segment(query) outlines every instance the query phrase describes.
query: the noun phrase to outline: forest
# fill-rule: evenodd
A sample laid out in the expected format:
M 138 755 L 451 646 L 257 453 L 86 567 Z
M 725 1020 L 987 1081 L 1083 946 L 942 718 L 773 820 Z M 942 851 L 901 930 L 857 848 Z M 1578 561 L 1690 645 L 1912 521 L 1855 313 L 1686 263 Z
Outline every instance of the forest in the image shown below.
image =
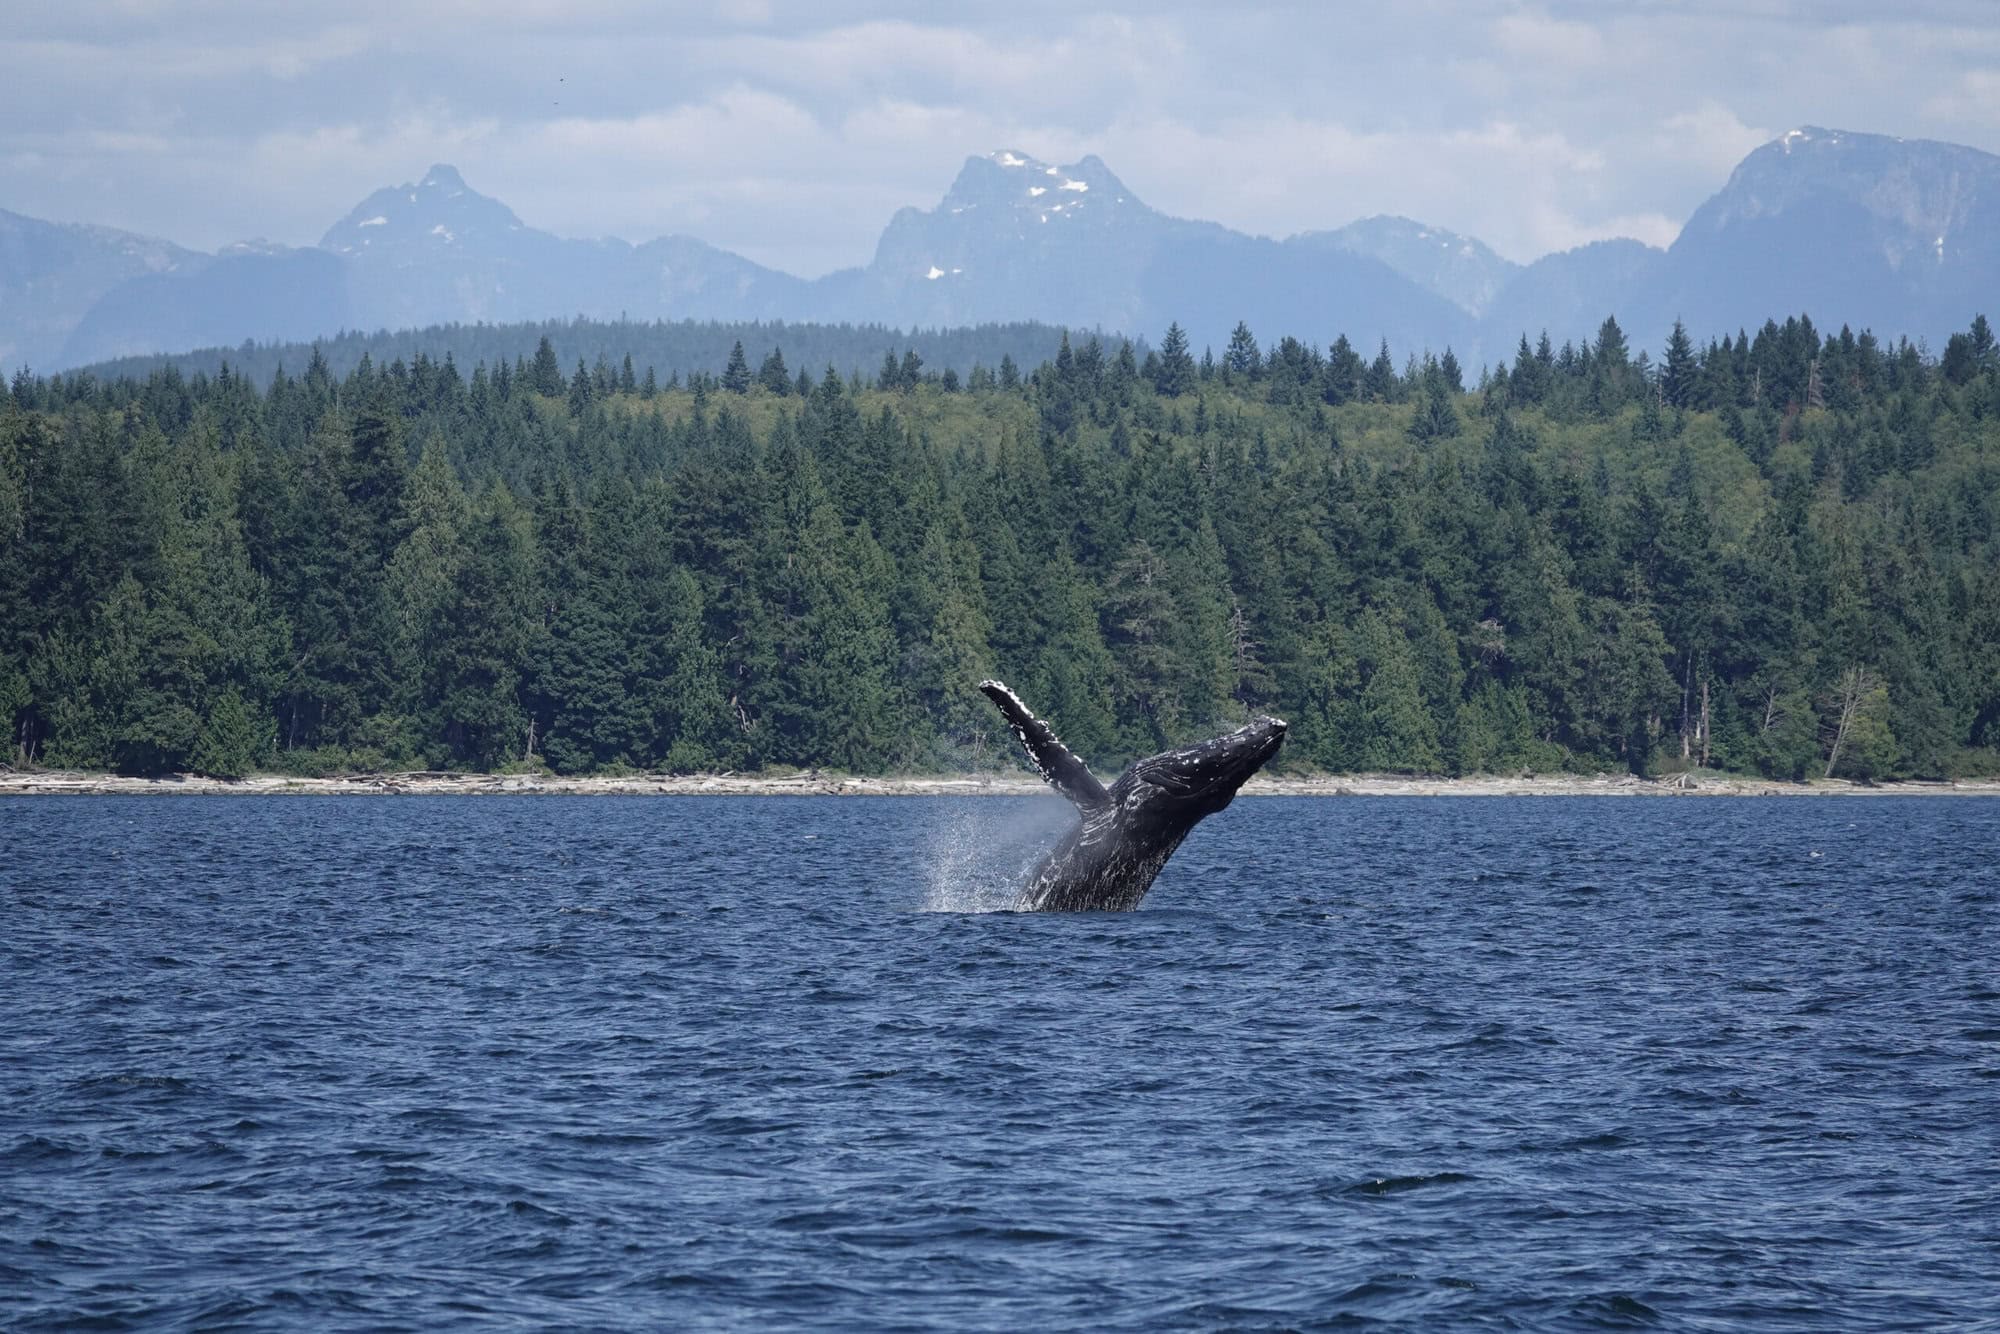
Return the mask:
M 1017 763 L 976 682 L 1002 676 L 1098 767 L 1267 711 L 1293 723 L 1281 764 L 1294 770 L 1436 773 L 1720 769 L 1785 779 L 1943 777 L 2000 771 L 2000 354 L 1983 316 L 1937 354 L 1796 317 L 1700 345 L 1677 326 L 1657 362 L 1632 350 L 1616 321 L 1562 346 L 1523 337 L 1512 359 L 1470 374 L 1456 360 L 1237 333 L 1220 353 L 1195 354 L 1177 326 L 1148 349 L 1117 338 L 1063 336 L 1049 360 L 931 368 L 913 342 L 864 376 L 733 338 L 716 371 L 670 372 L 555 345 L 461 364 L 450 346 L 336 372 L 319 352 L 270 372 L 18 375 L 0 399 L 0 706 L 12 765 L 227 775 L 422 768 L 576 773 L 824 768 L 854 772 L 972 771 Z

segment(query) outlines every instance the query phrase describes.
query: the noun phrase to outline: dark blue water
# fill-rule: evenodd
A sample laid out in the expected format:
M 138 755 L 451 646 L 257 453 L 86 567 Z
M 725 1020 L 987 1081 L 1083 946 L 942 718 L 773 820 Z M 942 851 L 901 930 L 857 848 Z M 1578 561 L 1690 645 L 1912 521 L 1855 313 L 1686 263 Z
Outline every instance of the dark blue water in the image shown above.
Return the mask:
M 1427 1327 L 2000 1328 L 2000 807 L 1975 800 L 1244 800 L 1198 830 L 1137 914 L 1066 917 L 923 910 L 990 901 L 1054 804 L 940 799 L 36 799 L 0 801 L 0 1326 L 424 1327 L 496 1322 L 573 1326 L 1312 1328 L 1379 1318 Z

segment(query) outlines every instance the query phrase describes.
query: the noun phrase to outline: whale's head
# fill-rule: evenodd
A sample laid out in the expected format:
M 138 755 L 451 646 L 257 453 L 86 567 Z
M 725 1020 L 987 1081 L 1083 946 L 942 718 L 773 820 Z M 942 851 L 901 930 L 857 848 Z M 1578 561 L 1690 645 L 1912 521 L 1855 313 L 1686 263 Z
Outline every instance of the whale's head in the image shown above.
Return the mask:
M 1276 754 L 1283 742 L 1288 725 L 1282 720 L 1264 715 L 1233 731 L 1193 745 L 1161 753 L 1136 762 L 1120 779 L 1124 807 L 1145 807 L 1150 814 L 1192 821 L 1226 808 L 1240 787 Z

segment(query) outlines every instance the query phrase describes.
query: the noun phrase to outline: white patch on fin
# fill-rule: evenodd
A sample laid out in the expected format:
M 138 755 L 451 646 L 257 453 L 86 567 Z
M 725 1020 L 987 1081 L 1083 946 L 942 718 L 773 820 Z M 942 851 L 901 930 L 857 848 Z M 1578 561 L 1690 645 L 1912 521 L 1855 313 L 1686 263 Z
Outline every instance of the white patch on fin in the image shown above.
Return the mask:
M 1037 717 L 1005 683 L 990 679 L 980 683 L 979 687 L 1001 710 L 1036 770 L 1049 784 L 1081 809 L 1089 810 L 1108 800 L 1105 788 L 1090 772 L 1086 763 L 1067 748 L 1046 721 Z

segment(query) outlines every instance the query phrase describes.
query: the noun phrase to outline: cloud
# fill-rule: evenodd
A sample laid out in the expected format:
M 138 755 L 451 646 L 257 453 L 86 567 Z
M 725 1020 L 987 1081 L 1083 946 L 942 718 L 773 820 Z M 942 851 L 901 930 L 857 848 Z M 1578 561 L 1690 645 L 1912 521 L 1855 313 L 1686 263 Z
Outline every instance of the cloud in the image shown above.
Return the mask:
M 794 101 L 774 93 L 739 85 L 709 100 L 623 118 L 588 118 L 569 114 L 528 127 L 517 146 L 530 155 L 582 165 L 600 164 L 614 168 L 651 162 L 669 162 L 682 168 L 745 162 L 779 146 L 811 142 L 821 135 L 817 121 Z
M 2000 128 L 2000 68 L 1977 68 L 1960 71 L 1947 86 L 1924 101 L 1923 110 L 1928 118 L 1943 121 L 1960 121 Z
M 1536 207 L 1531 231 L 1543 239 L 1538 254 L 1567 250 L 1595 242 L 1616 239 L 1632 239 L 1662 250 L 1672 245 L 1682 229 L 1683 221 L 1658 213 L 1628 213 L 1608 215 L 1589 220 L 1579 218 L 1551 205 Z
M 1150 90 L 1174 87 L 1185 47 L 1172 25 L 1143 23 L 1113 15 L 1089 15 L 1065 31 L 998 34 L 906 20 L 879 20 L 803 33 L 725 35 L 696 42 L 694 52 L 701 65 L 822 98 L 958 101 L 1001 115 L 1065 115 L 1104 120 L 1113 108 L 1154 99 Z
M 65 37 L 15 39 L 0 42 L 0 62 L 19 71 L 38 69 L 46 76 L 58 72 L 65 78 L 113 87 L 129 80 L 161 85 L 262 74 L 293 80 L 313 69 L 359 55 L 377 45 L 368 29 L 352 23 L 336 23 L 296 36 L 232 33 L 205 39 L 183 35 L 137 38 L 114 43 Z M 45 82 L 41 90 L 46 96 L 50 86 Z
M 1557 131 L 1535 131 L 1507 119 L 1454 129 L 1361 131 L 1338 121 L 1288 117 L 1239 121 L 1207 128 L 1176 122 L 1124 122 L 1106 132 L 1107 158 L 1134 190 L 1165 211 L 1220 221 L 1240 229 L 1276 235 L 1331 228 L 1374 213 L 1402 214 L 1479 237 L 1507 257 L 1525 260 L 1610 233 L 1591 207 L 1588 183 L 1605 172 L 1606 155 Z M 1543 201 L 1532 210 L 1496 209 L 1494 201 L 1514 198 Z
M 1545 72 L 1553 68 L 1572 73 L 1602 70 L 1609 54 L 1603 35 L 1589 23 L 1553 18 L 1543 12 L 1525 11 L 1503 16 L 1493 24 L 1494 44 L 1505 54 Z
M 1690 164 L 1719 175 L 1725 175 L 1748 153 L 1776 137 L 1779 132 L 1768 128 L 1747 126 L 1737 115 L 1720 101 L 1706 100 L 1692 110 L 1673 113 L 1661 122 L 1659 132 L 1652 137 L 1651 148 L 1655 154 Z
M 103 221 L 208 247 L 252 233 L 308 243 L 365 193 L 448 160 L 535 225 L 569 235 L 647 237 L 680 230 L 801 274 L 864 261 L 895 208 L 934 205 L 967 155 L 1012 146 L 1063 162 L 1096 152 L 1144 199 L 1167 211 L 1271 235 L 1336 226 L 1373 212 L 1399 213 L 1478 236 L 1516 260 L 1616 233 L 1662 242 L 1756 145 L 1801 122 L 2000 146 L 2000 14 L 1989 1 L 1656 0 L 1622 5 L 1551 0 L 1500 11 L 1481 0 L 1426 0 L 1363 8 L 1246 2 L 1224 16 L 1186 0 L 1019 0 L 1003 9 L 951 10 L 904 0 L 655 4 L 647 0 L 348 0 L 335 11 L 202 0 L 75 0 L 26 8 L 0 31 L 0 206 L 39 216 Z

